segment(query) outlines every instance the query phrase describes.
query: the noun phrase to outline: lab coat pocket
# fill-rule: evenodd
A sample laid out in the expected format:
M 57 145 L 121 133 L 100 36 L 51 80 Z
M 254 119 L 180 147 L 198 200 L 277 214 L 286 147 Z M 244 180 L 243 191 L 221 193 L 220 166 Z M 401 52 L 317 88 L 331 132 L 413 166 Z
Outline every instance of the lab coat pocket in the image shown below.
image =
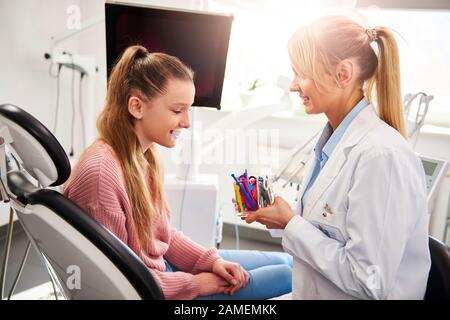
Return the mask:
M 310 221 L 315 227 L 319 229 L 322 233 L 328 237 L 345 244 L 346 240 L 346 239 L 343 234 L 343 233 L 337 226 L 333 226 L 323 222 L 323 221 L 317 222 L 319 221 Z

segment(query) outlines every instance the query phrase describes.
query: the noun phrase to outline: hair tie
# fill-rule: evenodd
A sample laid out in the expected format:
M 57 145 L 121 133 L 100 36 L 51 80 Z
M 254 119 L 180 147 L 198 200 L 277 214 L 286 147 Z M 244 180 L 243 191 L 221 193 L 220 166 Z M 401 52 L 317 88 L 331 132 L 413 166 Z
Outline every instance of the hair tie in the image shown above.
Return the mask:
M 377 31 L 373 28 L 367 28 L 369 29 L 365 29 L 365 31 L 369 38 L 371 42 L 373 41 L 377 41 L 378 39 Z

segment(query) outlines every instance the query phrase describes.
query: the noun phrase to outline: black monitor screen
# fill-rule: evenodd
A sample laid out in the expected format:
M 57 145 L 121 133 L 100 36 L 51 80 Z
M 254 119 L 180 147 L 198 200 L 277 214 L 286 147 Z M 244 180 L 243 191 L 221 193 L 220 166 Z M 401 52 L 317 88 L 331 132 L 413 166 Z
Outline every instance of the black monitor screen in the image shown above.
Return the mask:
M 138 44 L 142 45 L 152 52 L 163 52 L 177 57 L 194 70 L 196 93 L 194 106 L 212 107 L 220 109 L 220 105 L 231 26 L 233 18 L 231 15 L 178 10 L 165 8 L 106 3 L 105 7 L 108 75 L 117 59 L 128 46 Z

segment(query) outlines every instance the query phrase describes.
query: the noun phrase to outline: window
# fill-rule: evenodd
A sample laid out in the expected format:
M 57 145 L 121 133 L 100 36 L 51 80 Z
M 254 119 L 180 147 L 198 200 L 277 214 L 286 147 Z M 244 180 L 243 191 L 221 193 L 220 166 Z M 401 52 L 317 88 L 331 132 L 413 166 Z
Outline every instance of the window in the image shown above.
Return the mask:
M 422 91 L 435 97 L 430 104 L 430 110 L 426 122 L 450 127 L 450 44 L 448 40 L 450 31 L 450 11 L 424 10 L 407 10 L 368 9 L 360 11 L 368 18 L 371 26 L 387 26 L 395 31 L 400 53 L 402 89 L 403 93 L 413 93 Z
M 225 0 L 214 2 L 218 6 L 232 12 L 235 18 L 232 28 L 223 99 L 232 103 L 224 103 L 224 108 L 233 109 L 237 104 L 229 97 L 236 97 L 236 91 L 248 90 L 256 80 L 262 85 L 276 86 L 276 81 L 280 74 L 292 79 L 292 73 L 287 52 L 287 43 L 289 38 L 299 25 L 307 23 L 319 15 L 328 14 L 343 14 L 350 16 L 366 26 L 385 26 L 391 28 L 396 36 L 400 51 L 402 88 L 402 94 L 422 91 L 434 96 L 426 122 L 443 126 L 450 127 L 450 43 L 448 39 L 450 31 L 450 10 L 413 10 L 369 8 L 359 9 L 353 8 L 355 1 L 340 1 L 340 8 L 332 7 L 333 1 L 252 1 L 242 1 Z M 317 3 L 325 3 L 321 7 Z

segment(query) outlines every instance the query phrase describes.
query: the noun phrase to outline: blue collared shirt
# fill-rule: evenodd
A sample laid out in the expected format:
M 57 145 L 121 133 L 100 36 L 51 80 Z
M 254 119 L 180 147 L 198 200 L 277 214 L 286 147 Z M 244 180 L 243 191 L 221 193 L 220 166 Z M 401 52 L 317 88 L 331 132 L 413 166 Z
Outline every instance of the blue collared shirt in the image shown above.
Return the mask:
M 301 199 L 303 209 L 303 200 L 305 196 L 315 181 L 321 170 L 325 165 L 328 160 L 350 124 L 353 120 L 359 113 L 362 109 L 369 105 L 368 101 L 364 96 L 356 105 L 346 116 L 336 129 L 334 132 L 329 122 L 326 125 L 314 149 L 315 156 L 316 160 L 316 164 L 313 170 L 313 172 Z

